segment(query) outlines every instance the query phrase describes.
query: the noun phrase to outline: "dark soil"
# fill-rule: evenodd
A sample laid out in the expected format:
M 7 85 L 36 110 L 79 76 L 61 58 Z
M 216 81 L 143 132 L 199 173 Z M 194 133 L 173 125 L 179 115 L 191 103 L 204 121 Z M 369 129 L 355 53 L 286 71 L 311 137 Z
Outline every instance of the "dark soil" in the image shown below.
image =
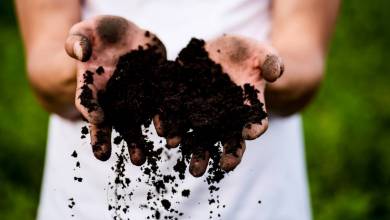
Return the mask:
M 145 138 L 142 134 L 140 125 L 149 126 L 153 115 L 156 111 L 153 101 L 153 95 L 154 91 L 151 90 L 153 78 L 153 71 L 163 60 L 162 55 L 155 52 L 156 48 L 152 47 L 147 49 L 140 48 L 120 57 L 113 75 L 108 82 L 105 91 L 98 92 L 98 101 L 104 111 L 105 123 L 112 125 L 115 130 L 119 132 L 122 138 L 127 142 L 128 146 L 134 144 L 145 147 Z
M 149 191 L 146 197 L 147 203 L 139 208 L 149 208 L 154 214 L 150 217 L 159 220 L 163 212 L 155 207 L 161 206 L 172 215 L 164 215 L 164 219 L 176 219 L 175 214 L 179 216 L 184 214 L 170 207 L 175 204 L 164 197 L 169 193 L 173 194 L 180 193 L 184 197 L 190 197 L 190 190 L 185 190 L 178 192 L 178 181 L 183 180 L 191 155 L 198 155 L 205 150 L 210 152 L 211 160 L 206 181 L 209 185 L 210 196 L 209 205 L 215 204 L 219 208 L 219 196 L 214 197 L 214 193 L 220 189 L 216 185 L 224 176 L 225 172 L 219 168 L 221 146 L 225 143 L 240 138 L 243 127 L 249 122 L 259 123 L 267 116 L 263 109 L 263 105 L 257 98 L 258 91 L 252 86 L 246 83 L 243 88 L 233 83 L 227 74 L 222 71 L 222 67 L 209 59 L 203 40 L 193 39 L 180 53 L 176 61 L 168 61 L 164 59 L 162 54 L 157 52 L 158 48 L 149 46 L 145 48 L 141 47 L 125 55 L 121 56 L 112 77 L 108 82 L 106 90 L 98 92 L 98 102 L 104 112 L 104 124 L 112 126 L 121 136 L 114 138 L 114 143 L 118 145 L 124 140 L 128 146 L 136 145 L 143 148 L 146 155 L 146 164 L 141 168 L 147 179 L 146 184 L 153 186 L 156 192 Z M 158 168 L 157 161 L 161 160 L 162 148 L 156 148 L 142 133 L 141 126 L 148 128 L 155 114 L 160 114 L 166 137 L 182 136 L 180 148 L 181 155 L 173 169 L 177 175 L 162 175 Z M 125 162 L 124 148 L 118 156 L 117 166 L 112 168 L 118 175 L 110 187 L 118 186 L 122 188 L 127 188 L 132 181 L 124 176 Z M 92 94 L 88 86 L 92 81 L 91 72 L 85 72 L 84 77 L 84 86 L 80 96 L 81 102 L 89 111 L 94 111 L 97 105 L 89 100 Z M 128 207 L 109 204 L 109 210 L 128 212 Z M 241 146 L 237 143 L 232 145 L 228 153 L 233 153 Z M 117 193 L 116 200 L 120 200 L 125 197 Z M 103 73 L 105 69 L 98 67 L 98 74 Z M 83 130 L 83 135 L 88 132 L 87 128 Z
M 98 100 L 105 113 L 105 123 L 113 126 L 129 146 L 135 144 L 142 147 L 146 147 L 145 137 L 141 131 L 141 125 L 148 127 L 154 115 L 159 113 L 166 137 L 183 136 L 181 145 L 183 160 L 178 162 L 174 170 L 180 173 L 184 173 L 186 167 L 184 162 L 191 154 L 200 152 L 204 150 L 208 150 L 215 165 L 209 171 L 210 176 L 209 183 L 218 182 L 223 176 L 217 165 L 220 158 L 219 145 L 233 140 L 240 139 L 242 130 L 247 122 L 259 123 L 267 116 L 263 109 L 263 105 L 257 98 L 258 91 L 252 86 L 247 83 L 243 88 L 233 83 L 227 74 L 222 71 L 222 67 L 209 59 L 208 54 L 204 47 L 205 42 L 197 39 L 192 39 L 188 45 L 180 53 L 176 61 L 165 61 L 160 53 L 156 53 L 157 47 L 140 48 L 120 57 L 115 71 L 108 83 L 105 91 L 99 91 Z M 91 73 L 87 71 L 84 75 L 85 85 L 91 83 Z M 229 150 L 234 153 L 239 144 L 235 142 Z M 85 100 L 86 106 L 95 107 Z M 84 96 L 88 96 L 87 89 Z
M 68 199 L 69 203 L 68 207 L 71 209 L 75 206 L 76 202 L 75 204 L 74 198 L 70 198 Z
M 77 158 L 78 155 L 76 151 L 72 151 L 74 152 L 71 154 L 72 157 Z
M 182 192 L 182 196 L 185 197 L 189 197 L 190 194 L 190 190 L 183 190 Z
M 192 39 L 188 45 L 180 53 L 176 61 L 168 61 L 159 66 L 154 82 L 157 98 L 158 113 L 163 122 L 163 127 L 167 137 L 182 136 L 181 150 L 184 157 L 178 160 L 174 169 L 179 175 L 182 180 L 191 154 L 200 154 L 205 150 L 210 152 L 212 162 L 208 172 L 207 182 L 211 185 L 219 182 L 224 176 L 224 172 L 219 167 L 220 153 L 220 145 L 230 141 L 231 148 L 228 153 L 235 153 L 240 144 L 232 142 L 241 138 L 243 128 L 247 122 L 259 123 L 267 116 L 263 109 L 263 105 L 257 98 L 258 91 L 252 86 L 247 83 L 243 88 L 232 82 L 228 75 L 222 71 L 222 67 L 209 59 L 208 54 L 204 47 L 205 42 L 197 39 Z M 211 187 L 210 192 L 217 191 L 218 187 Z M 250 105 L 243 104 L 250 103 Z

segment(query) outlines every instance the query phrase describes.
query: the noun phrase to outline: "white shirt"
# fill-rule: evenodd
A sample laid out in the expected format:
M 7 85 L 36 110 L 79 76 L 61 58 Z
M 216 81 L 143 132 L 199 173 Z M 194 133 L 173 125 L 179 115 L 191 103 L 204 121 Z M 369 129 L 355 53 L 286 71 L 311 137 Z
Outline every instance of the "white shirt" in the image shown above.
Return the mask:
M 238 167 L 221 181 L 219 194 L 221 203 L 227 208 L 217 210 L 223 220 L 311 220 L 304 155 L 301 122 L 299 114 L 286 118 L 271 116 L 268 131 L 257 140 L 246 142 L 247 148 L 241 163 Z M 167 48 L 168 58 L 173 59 L 192 37 L 208 39 L 225 34 L 236 34 L 250 37 L 266 42 L 271 25 L 269 9 L 271 3 L 266 0 L 125 0 L 86 0 L 83 10 L 83 17 L 87 18 L 102 14 L 109 14 L 122 16 L 132 21 L 141 27 L 157 34 Z M 111 169 L 116 159 L 114 153 L 108 162 L 101 162 L 94 158 L 88 137 L 81 140 L 81 128 L 85 122 L 70 122 L 52 114 L 50 120 L 46 161 L 38 216 L 39 220 L 55 220 L 70 219 L 97 220 L 112 219 L 112 214 L 108 209 L 108 202 L 113 192 L 109 190 L 108 183 L 116 176 Z M 187 171 L 186 178 L 179 187 L 192 190 L 189 198 L 175 197 L 180 203 L 174 207 L 185 214 L 178 219 L 204 220 L 209 218 L 209 211 L 216 209 L 208 204 L 210 197 L 204 178 L 193 178 Z M 126 216 L 131 219 L 142 220 L 152 213 L 138 208 L 140 203 L 145 202 L 146 192 L 151 188 L 144 184 L 138 184 L 134 190 L 135 194 L 130 203 L 130 214 Z M 140 168 L 127 163 L 125 174 L 135 179 L 141 174 Z M 170 173 L 175 161 L 160 163 L 160 168 Z M 76 182 L 73 177 L 83 177 L 83 182 Z M 74 199 L 75 204 L 72 209 L 67 206 L 71 204 L 70 198 Z M 77 159 L 70 156 L 75 149 L 78 154 Z M 151 140 L 158 140 L 158 136 L 152 136 Z M 78 160 L 81 168 L 74 166 Z M 114 152 L 120 151 L 117 147 L 113 147 Z M 175 150 L 170 150 L 170 154 L 175 155 Z

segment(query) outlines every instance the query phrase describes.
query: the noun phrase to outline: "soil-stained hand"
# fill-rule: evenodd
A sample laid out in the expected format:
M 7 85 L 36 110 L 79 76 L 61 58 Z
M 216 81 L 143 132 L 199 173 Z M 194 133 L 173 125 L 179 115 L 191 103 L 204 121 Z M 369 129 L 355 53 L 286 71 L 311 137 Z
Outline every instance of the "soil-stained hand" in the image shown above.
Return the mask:
M 140 28 L 133 23 L 123 18 L 115 16 L 99 16 L 91 19 L 83 21 L 74 25 L 71 29 L 65 44 L 66 52 L 72 57 L 77 60 L 78 69 L 77 74 L 77 88 L 75 100 L 76 106 L 83 116 L 89 123 L 92 149 L 96 158 L 103 161 L 108 160 L 111 154 L 111 136 L 112 126 L 105 124 L 104 113 L 98 101 L 98 92 L 104 90 L 108 81 L 113 74 L 119 57 L 142 46 L 149 45 L 154 45 L 161 49 L 161 53 L 165 56 L 165 48 L 159 40 L 152 41 L 152 39 L 157 39 L 154 34 Z M 135 144 L 128 143 L 131 160 L 135 165 L 141 165 L 145 160 L 142 147 Z
M 275 50 L 268 44 L 263 44 L 253 39 L 237 36 L 226 35 L 206 42 L 205 48 L 208 53 L 211 60 L 222 66 L 223 72 L 227 73 L 233 82 L 243 87 L 246 84 L 251 84 L 259 91 L 258 98 L 261 102 L 265 104 L 264 94 L 266 83 L 271 83 L 277 80 L 283 74 L 284 68 L 283 62 Z M 264 118 L 260 123 L 255 123 L 247 122 L 242 131 L 242 136 L 231 140 L 225 140 L 223 144 L 224 148 L 220 162 L 220 167 L 226 171 L 232 171 L 240 162 L 245 150 L 245 140 L 252 140 L 257 138 L 263 134 L 268 128 L 268 118 Z M 202 175 L 206 170 L 209 158 L 208 156 L 204 156 L 197 159 L 192 159 L 193 163 L 191 163 L 190 171 L 193 170 L 192 174 L 196 176 Z M 202 155 L 209 155 L 205 151 Z M 264 111 L 267 111 L 263 105 Z M 250 103 L 245 103 L 249 105 Z

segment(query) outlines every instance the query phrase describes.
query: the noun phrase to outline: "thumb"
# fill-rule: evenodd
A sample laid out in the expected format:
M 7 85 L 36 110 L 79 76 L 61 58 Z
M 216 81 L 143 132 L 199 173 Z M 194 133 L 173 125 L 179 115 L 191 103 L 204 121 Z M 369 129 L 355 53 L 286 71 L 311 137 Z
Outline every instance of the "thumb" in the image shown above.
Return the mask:
M 90 34 L 91 32 L 88 27 L 89 23 L 83 22 L 81 22 L 76 24 L 70 29 L 69 34 L 65 42 L 65 49 L 68 55 L 73 58 L 80 61 L 84 62 L 88 61 L 92 54 L 92 46 Z
M 263 63 L 261 65 L 261 73 L 265 80 L 269 82 L 273 82 L 275 81 L 283 74 L 284 70 L 284 65 L 281 58 L 279 56 L 272 54 L 268 54 L 265 58 Z
M 67 37 L 65 44 L 65 49 L 66 51 L 69 56 L 78 60 L 84 62 L 88 61 L 91 56 L 92 52 L 92 46 L 89 40 L 86 36 L 79 34 L 72 34 Z

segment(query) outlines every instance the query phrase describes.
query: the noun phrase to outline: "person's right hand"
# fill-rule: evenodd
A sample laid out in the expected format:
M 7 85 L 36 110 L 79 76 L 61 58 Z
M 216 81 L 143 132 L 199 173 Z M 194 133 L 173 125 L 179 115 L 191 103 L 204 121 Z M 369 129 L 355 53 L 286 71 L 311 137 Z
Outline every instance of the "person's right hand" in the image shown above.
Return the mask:
M 147 31 L 140 28 L 133 23 L 123 18 L 115 16 L 99 16 L 76 24 L 71 28 L 65 44 L 67 54 L 77 60 L 77 87 L 75 101 L 76 106 L 83 116 L 89 123 L 91 142 L 93 152 L 96 158 L 103 161 L 108 160 L 111 154 L 111 137 L 112 125 L 104 125 L 104 113 L 98 102 L 97 97 L 98 91 L 104 90 L 108 81 L 113 74 L 115 70 L 119 57 L 142 46 L 157 46 L 157 50 L 165 57 L 165 47 L 155 35 Z M 130 158 L 133 164 L 140 165 L 144 163 L 145 157 L 140 146 L 128 143 Z

